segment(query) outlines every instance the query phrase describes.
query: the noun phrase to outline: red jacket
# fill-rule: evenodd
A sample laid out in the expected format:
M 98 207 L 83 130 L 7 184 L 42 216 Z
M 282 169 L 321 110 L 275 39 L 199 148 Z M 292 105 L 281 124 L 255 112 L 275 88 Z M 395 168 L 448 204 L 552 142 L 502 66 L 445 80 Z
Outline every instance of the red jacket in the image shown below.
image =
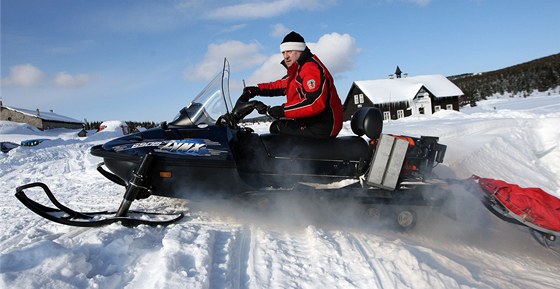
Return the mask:
M 330 137 L 336 137 L 342 128 L 343 111 L 341 101 L 337 93 L 333 78 L 328 70 L 315 54 L 314 56 L 308 48 L 301 55 L 297 62 L 288 68 L 286 76 L 282 79 L 268 83 L 262 83 L 258 84 L 262 96 L 273 96 L 286 95 L 287 101 L 284 105 L 285 117 L 295 119 L 303 126 L 324 125 L 329 125 L 331 130 Z

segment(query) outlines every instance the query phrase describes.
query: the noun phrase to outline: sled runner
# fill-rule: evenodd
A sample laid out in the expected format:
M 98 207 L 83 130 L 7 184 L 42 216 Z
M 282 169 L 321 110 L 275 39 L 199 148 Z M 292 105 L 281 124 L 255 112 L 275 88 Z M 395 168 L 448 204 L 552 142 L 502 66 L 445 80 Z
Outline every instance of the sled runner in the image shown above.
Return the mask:
M 251 198 L 258 196 L 292 194 L 317 195 L 329 199 L 351 199 L 363 204 L 373 204 L 384 207 L 393 206 L 399 225 L 409 228 L 415 223 L 415 215 L 409 207 L 420 206 L 434 207 L 442 205 L 448 194 L 430 182 L 433 168 L 444 159 L 446 146 L 438 143 L 438 138 L 430 136 L 413 137 L 382 134 L 383 120 L 381 112 L 374 107 L 362 108 L 353 115 L 350 126 L 354 134 L 327 139 L 317 139 L 269 134 L 258 134 L 241 121 L 253 111 L 265 104 L 254 100 L 246 102 L 238 101 L 233 107 L 229 95 L 229 65 L 225 60 L 223 69 L 187 107 L 183 108 L 175 119 L 169 123 L 162 123 L 159 127 L 120 137 L 91 148 L 91 154 L 103 159 L 103 166 L 98 166 L 98 171 L 111 181 L 126 188 L 121 205 L 112 218 L 104 216 L 104 221 L 96 221 L 100 214 L 76 212 L 60 204 L 45 184 L 28 184 L 17 189 L 17 196 L 25 205 L 38 214 L 53 221 L 69 225 L 92 226 L 121 221 L 134 224 L 130 209 L 132 202 L 153 195 L 185 199 L 214 196 L 233 198 Z M 47 207 L 27 198 L 23 191 L 36 186 L 41 187 L 57 208 Z M 168 219 L 153 224 L 169 223 L 180 219 L 181 214 L 162 215 Z M 333 187 L 328 185 L 350 180 L 348 185 Z M 136 221 L 141 225 L 148 221 Z
M 67 207 L 60 203 L 54 196 L 48 187 L 43 183 L 38 182 L 24 185 L 17 188 L 15 196 L 29 209 L 42 217 L 55 222 L 66 225 L 82 227 L 96 227 L 106 225 L 117 222 L 121 222 L 124 226 L 150 225 L 154 226 L 159 225 L 165 225 L 173 223 L 179 220 L 183 217 L 182 213 L 175 214 L 151 213 L 128 210 L 124 215 L 119 215 L 117 211 L 78 212 Z M 36 187 L 41 188 L 56 208 L 49 207 L 36 202 L 28 197 L 24 191 Z
M 560 234 L 560 200 L 539 188 L 525 188 L 500 180 L 484 178 L 474 175 L 470 178 L 476 182 L 485 194 L 487 205 L 491 210 L 504 220 L 523 225 L 528 227 L 539 233 L 543 238 L 542 242 L 548 247 L 549 243 L 555 241 Z

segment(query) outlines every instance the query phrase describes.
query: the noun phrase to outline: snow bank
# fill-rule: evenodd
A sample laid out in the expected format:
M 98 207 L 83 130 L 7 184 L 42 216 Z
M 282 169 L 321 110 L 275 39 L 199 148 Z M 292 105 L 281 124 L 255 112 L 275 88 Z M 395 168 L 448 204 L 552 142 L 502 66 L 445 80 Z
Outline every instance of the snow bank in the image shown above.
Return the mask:
M 0 121 L 0 134 L 2 135 L 15 134 L 38 134 L 42 131 L 35 127 L 28 124 L 12 122 L 10 121 Z
M 109 121 L 104 121 L 104 122 L 100 124 L 99 131 L 119 131 L 124 134 L 128 134 L 129 132 L 129 128 L 125 121 L 111 120 Z

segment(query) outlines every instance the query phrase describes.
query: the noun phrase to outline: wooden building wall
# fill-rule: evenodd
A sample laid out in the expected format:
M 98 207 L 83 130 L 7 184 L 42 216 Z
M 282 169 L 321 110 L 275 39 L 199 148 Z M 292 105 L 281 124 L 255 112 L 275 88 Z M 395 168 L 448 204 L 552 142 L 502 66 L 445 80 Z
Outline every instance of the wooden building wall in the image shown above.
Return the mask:
M 26 123 L 30 125 L 34 126 L 42 130 L 57 128 L 79 129 L 83 128 L 83 123 L 76 123 L 59 121 L 47 120 L 42 119 L 39 117 L 26 114 L 3 107 L 0 107 L 0 120 L 16 122 L 21 123 Z
M 0 120 L 16 122 L 22 123 L 26 123 L 34 126 L 38 128 L 42 128 L 42 121 L 40 118 L 32 116 L 27 115 L 4 107 L 0 107 Z
M 364 94 L 364 103 L 357 103 L 353 100 L 355 100 L 355 96 L 364 93 L 354 83 L 349 92 L 343 105 L 343 120 L 345 121 L 350 120 L 352 116 L 359 108 L 364 107 L 373 107 L 374 105 L 370 99 Z

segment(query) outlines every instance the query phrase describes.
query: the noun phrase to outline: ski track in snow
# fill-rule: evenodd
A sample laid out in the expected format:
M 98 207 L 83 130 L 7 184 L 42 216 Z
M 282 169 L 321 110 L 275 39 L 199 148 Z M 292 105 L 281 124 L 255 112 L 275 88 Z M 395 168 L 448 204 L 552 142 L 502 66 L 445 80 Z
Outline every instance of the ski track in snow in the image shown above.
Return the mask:
M 89 155 L 89 147 L 107 140 L 99 137 L 91 141 L 56 139 L 33 148 L 20 148 L 0 156 L 1 235 L 0 240 L 0 288 L 345 288 L 558 288 L 560 257 L 552 254 L 533 239 L 526 228 L 503 222 L 487 211 L 476 197 L 457 190 L 455 206 L 460 207 L 454 219 L 432 211 L 419 214 L 419 224 L 410 232 L 394 231 L 392 227 L 354 212 L 354 208 L 337 205 L 321 209 L 306 205 L 290 205 L 265 213 L 226 202 L 201 203 L 156 197 L 135 201 L 134 208 L 155 211 L 185 211 L 185 219 L 166 227 L 141 226 L 130 228 L 115 224 L 99 228 L 76 228 L 55 224 L 39 217 L 25 208 L 13 196 L 15 186 L 39 180 L 47 183 L 64 204 L 82 210 L 116 209 L 125 191 L 96 173 L 98 159 Z M 500 110 L 390 122 L 385 124 L 385 132 L 413 135 L 437 135 L 448 148 L 445 165 L 437 168 L 445 175 L 463 178 L 475 173 L 485 177 L 499 178 L 525 186 L 540 186 L 559 196 L 558 168 L 560 133 L 556 127 L 560 114 L 552 110 L 547 117 L 531 116 L 536 108 L 529 108 L 503 117 Z M 38 201 L 47 203 L 47 197 L 32 194 Z M 543 102 L 548 112 L 554 102 Z

